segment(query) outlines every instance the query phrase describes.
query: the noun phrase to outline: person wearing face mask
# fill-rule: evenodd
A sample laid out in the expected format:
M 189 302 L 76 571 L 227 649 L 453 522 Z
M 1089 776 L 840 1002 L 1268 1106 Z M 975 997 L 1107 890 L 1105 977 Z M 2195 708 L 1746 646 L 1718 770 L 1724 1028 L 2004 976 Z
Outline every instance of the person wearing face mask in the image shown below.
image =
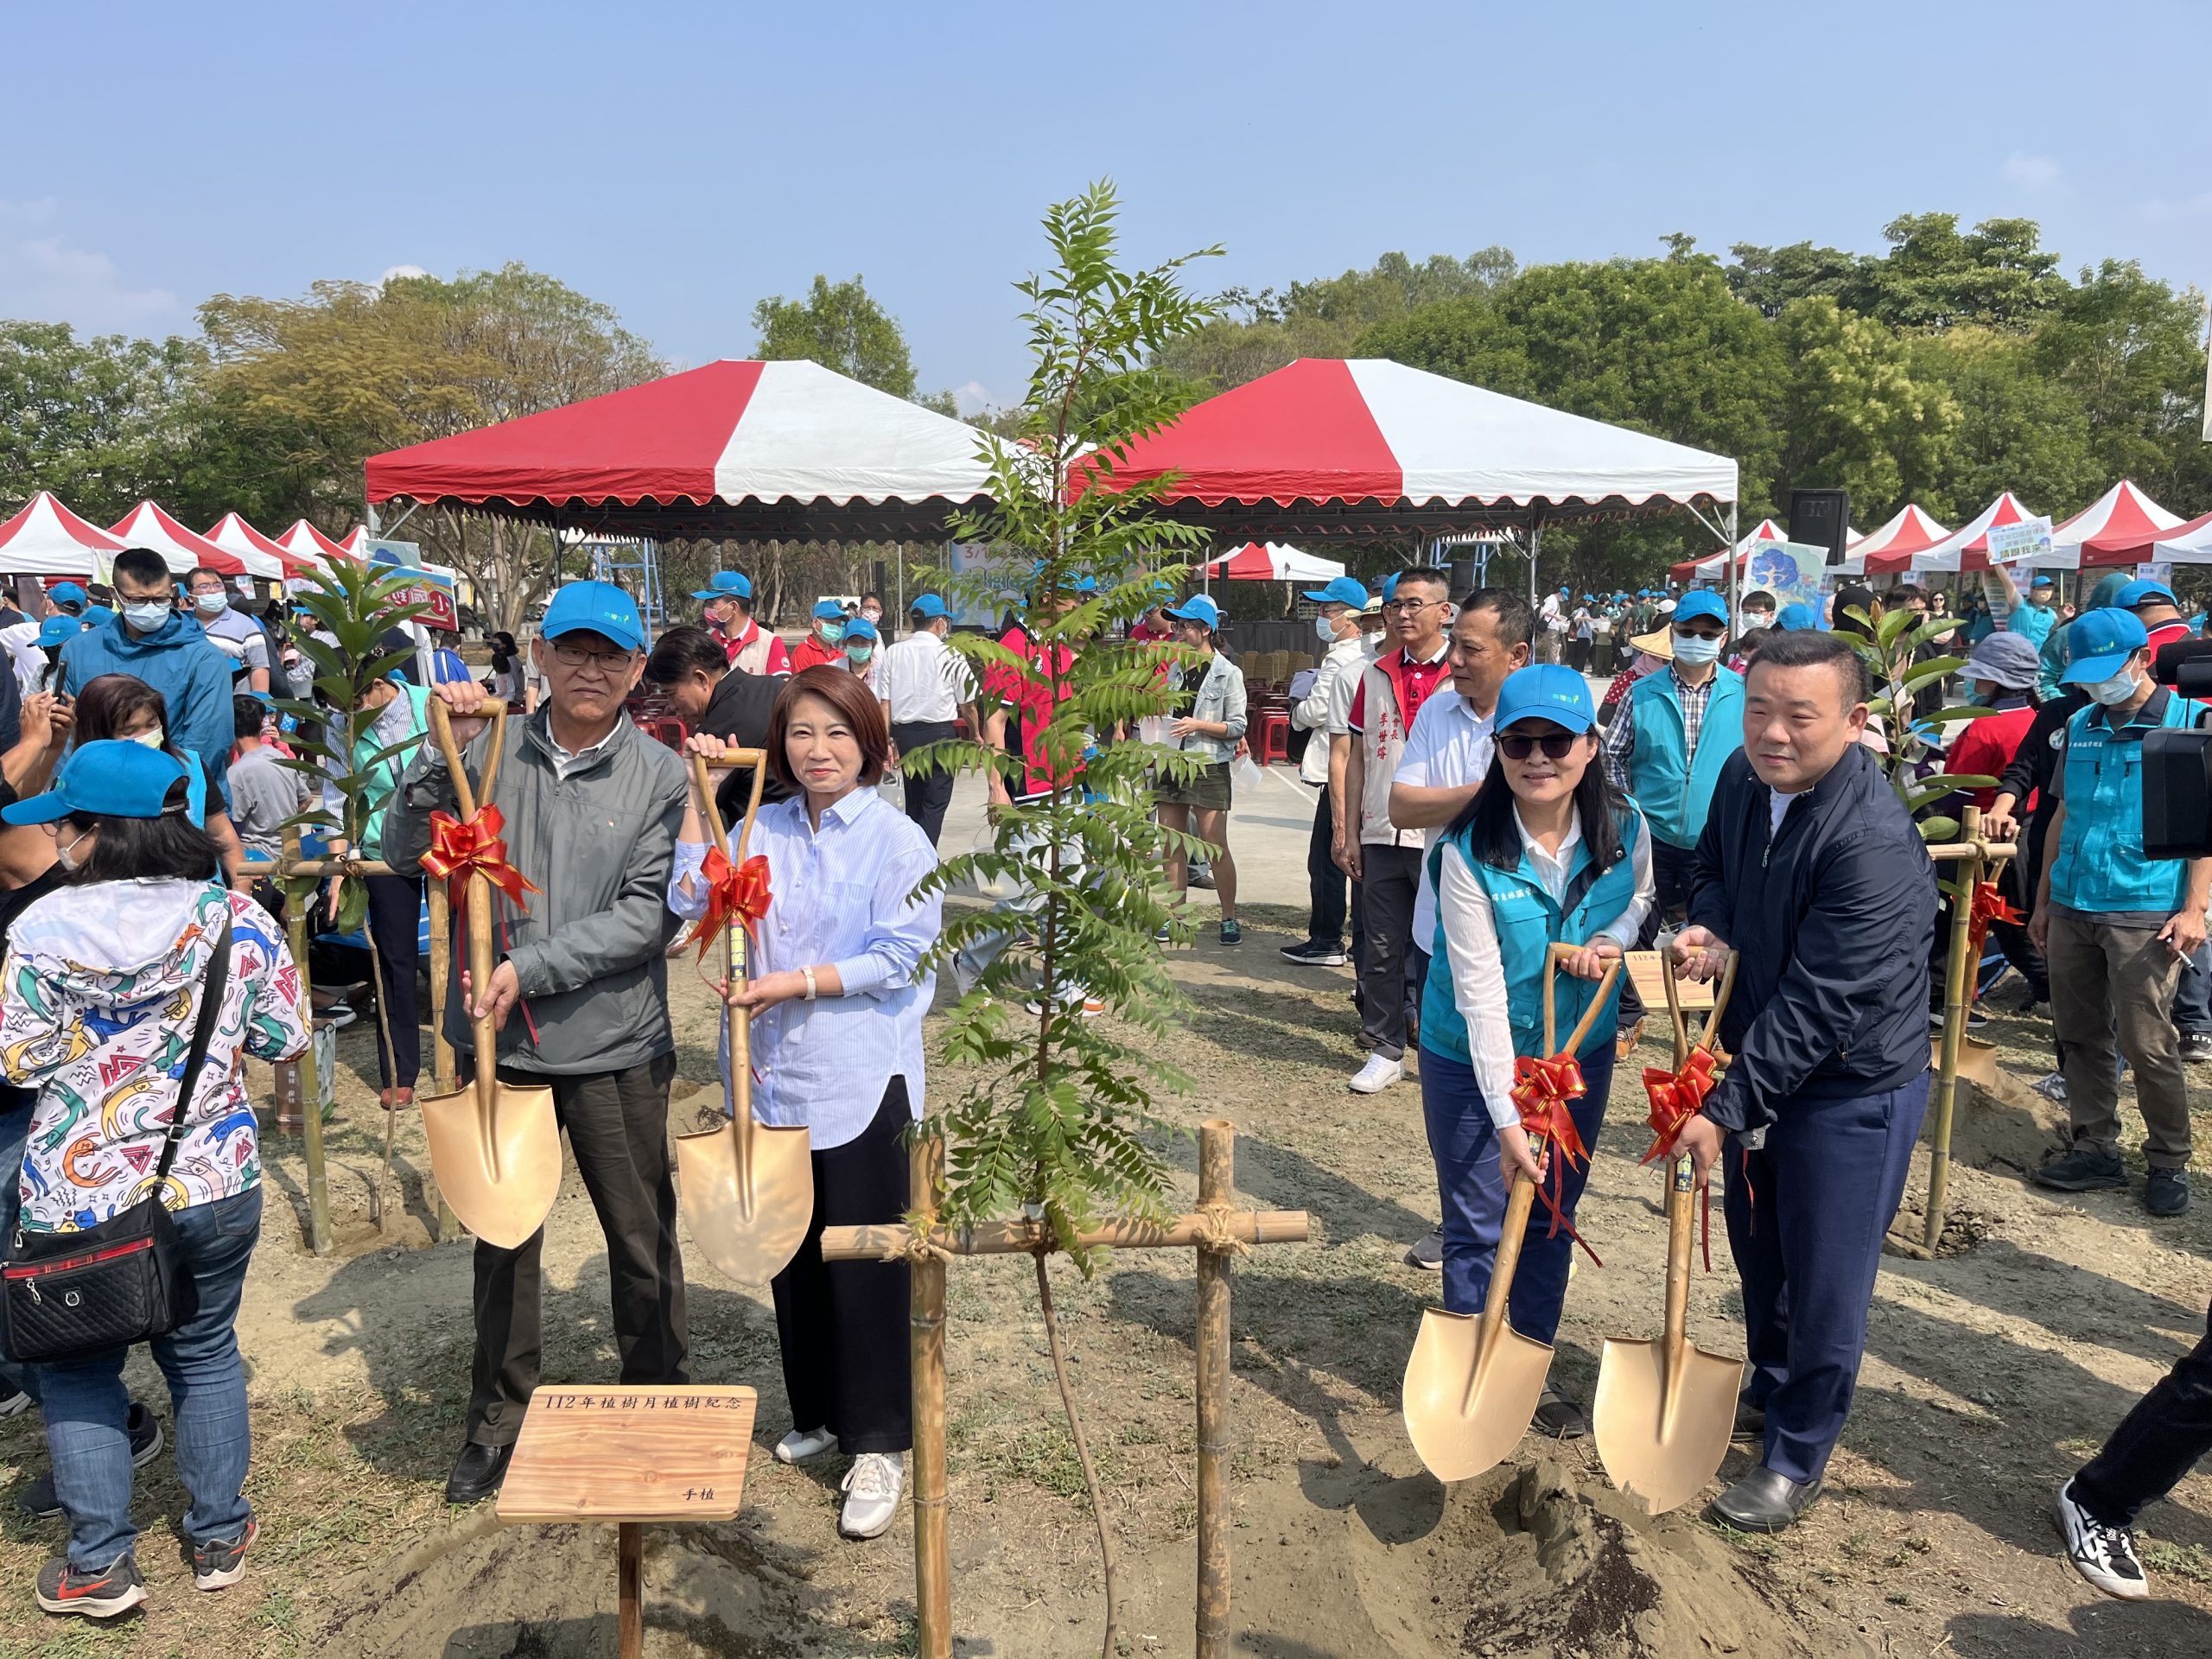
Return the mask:
M 844 666 L 843 640 L 848 621 L 844 608 L 835 600 L 822 599 L 814 607 L 811 628 L 807 637 L 790 652 L 793 672 L 820 665 Z
M 1745 671 L 1757 643 L 1755 636 L 1773 627 L 1777 613 L 1777 605 L 1773 595 L 1764 589 L 1755 589 L 1743 594 L 1740 603 L 1740 625 L 1735 652 L 1728 657 L 1728 665 L 1739 674 Z
M 1299 965 L 1333 967 L 1345 964 L 1344 931 L 1349 914 L 1348 879 L 1333 857 L 1344 818 L 1346 755 L 1338 754 L 1329 739 L 1332 709 L 1349 709 L 1352 690 L 1370 655 L 1361 620 L 1369 596 L 1363 582 L 1345 575 L 1302 596 L 1317 606 L 1314 630 L 1325 652 L 1307 695 L 1290 708 L 1292 725 L 1314 734 L 1300 762 L 1300 781 L 1319 790 L 1308 853 L 1309 920 L 1305 940 L 1281 949 L 1281 957 Z
M 2071 624 L 2065 683 L 2084 686 L 2092 702 L 2067 721 L 2050 791 L 2058 801 L 2046 836 L 2053 853 L 2042 874 L 2028 935 L 2049 963 L 2054 1033 L 2065 1045 L 2064 1073 L 2073 1144 L 2032 1173 L 2037 1185 L 2071 1192 L 2126 1185 L 2119 1146 L 2117 1046 L 2132 1068 L 2146 1131 L 2145 1209 L 2154 1217 L 2176 1217 L 2188 1209 L 2191 1133 L 2183 1067 L 2169 1012 L 2182 966 L 2206 940 L 2206 905 L 2212 900 L 2212 860 L 2146 860 L 2143 849 L 2143 739 L 2149 730 L 2191 727 L 2204 710 L 2152 679 L 2145 629 L 2132 613 L 2110 607 L 2085 613 Z
M 873 687 L 876 658 L 880 641 L 879 627 L 863 613 L 846 623 L 841 639 L 844 667 L 864 683 Z
M 266 632 L 251 618 L 231 607 L 226 578 L 213 569 L 200 568 L 192 571 L 186 582 L 193 614 L 212 643 L 232 662 L 239 690 L 266 694 L 270 689 L 270 668 Z
M 884 613 L 883 602 L 879 595 L 871 593 L 863 594 L 859 607 L 858 616 L 880 630 Z
M 232 664 L 210 640 L 198 622 L 173 611 L 171 575 L 161 555 L 145 548 L 129 548 L 115 555 L 112 580 L 121 612 L 114 619 L 79 634 L 62 646 L 60 690 L 79 699 L 92 682 L 110 673 L 133 677 L 160 694 L 166 715 L 166 740 L 174 751 L 198 761 L 207 776 L 209 793 L 207 830 L 223 849 L 226 868 L 234 875 L 240 851 L 227 815 L 227 773 L 233 734 Z
M 723 645 L 730 666 L 742 672 L 767 677 L 786 676 L 792 671 L 788 649 L 779 637 L 760 626 L 754 620 L 754 590 L 749 578 L 739 571 L 716 571 L 712 575 L 708 588 L 695 591 L 692 596 L 702 601 L 702 623 Z
M 1653 836 L 1658 906 L 1646 930 L 1655 934 L 1660 921 L 1678 918 L 1688 903 L 1692 859 L 1718 779 L 1729 758 L 1742 747 L 1743 676 L 1719 663 L 1727 629 L 1727 607 L 1719 594 L 1699 589 L 1683 596 L 1672 613 L 1669 632 L 1670 666 L 1636 682 L 1606 731 L 1602 747 L 1609 776 L 1647 814 Z

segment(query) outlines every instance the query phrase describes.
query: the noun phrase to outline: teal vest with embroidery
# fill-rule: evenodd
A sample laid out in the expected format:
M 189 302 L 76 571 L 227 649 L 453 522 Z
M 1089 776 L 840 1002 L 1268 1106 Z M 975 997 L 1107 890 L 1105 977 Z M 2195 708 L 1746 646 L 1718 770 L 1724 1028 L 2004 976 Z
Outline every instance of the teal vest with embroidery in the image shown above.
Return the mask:
M 2143 849 L 2143 727 L 2119 738 L 2102 717 L 2105 711 L 2092 703 L 2069 717 L 2063 785 L 2065 815 L 2059 847 L 2051 868 L 2050 893 L 2053 902 L 2088 914 L 2127 912 L 2171 913 L 2182 905 L 2187 865 L 2181 860 L 2146 860 Z M 2167 692 L 2160 727 L 2189 728 L 2202 711 L 2200 706 Z
M 1635 737 L 1627 767 L 1630 794 L 1648 817 L 1654 837 L 1680 849 L 1694 848 L 1700 836 L 1718 779 L 1727 759 L 1742 747 L 1744 679 L 1725 665 L 1718 668 L 1707 699 L 1695 754 L 1687 753 L 1687 724 L 1674 671 L 1663 668 L 1637 682 L 1630 695 Z

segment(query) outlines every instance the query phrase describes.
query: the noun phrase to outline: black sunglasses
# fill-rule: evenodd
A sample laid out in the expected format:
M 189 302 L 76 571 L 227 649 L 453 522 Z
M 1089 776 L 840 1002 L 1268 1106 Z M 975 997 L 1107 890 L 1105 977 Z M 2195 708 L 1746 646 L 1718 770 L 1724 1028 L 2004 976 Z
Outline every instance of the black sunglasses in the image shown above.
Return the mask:
M 1510 760 L 1525 761 L 1539 746 L 1547 758 L 1554 760 L 1562 760 L 1569 755 L 1581 734 L 1559 733 L 1540 736 L 1516 734 L 1502 734 L 1495 740 L 1497 749 Z

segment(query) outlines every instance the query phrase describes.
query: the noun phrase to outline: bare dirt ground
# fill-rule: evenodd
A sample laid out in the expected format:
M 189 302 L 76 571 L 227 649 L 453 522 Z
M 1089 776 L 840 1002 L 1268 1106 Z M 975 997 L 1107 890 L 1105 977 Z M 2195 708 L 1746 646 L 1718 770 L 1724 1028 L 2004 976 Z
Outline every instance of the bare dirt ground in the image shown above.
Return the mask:
M 1651 1522 L 1608 1489 L 1589 1445 L 1525 1441 L 1515 1462 L 1448 1492 L 1419 1470 L 1396 1414 L 1399 1375 L 1434 1281 L 1399 1261 L 1436 1211 L 1415 1084 L 1362 1100 L 1342 1088 L 1356 1058 L 1347 974 L 1288 967 L 1289 912 L 1248 906 L 1241 951 L 1205 943 L 1173 958 L 1192 1009 L 1166 1052 L 1199 1081 L 1174 1114 L 1239 1123 L 1239 1191 L 1255 1205 L 1313 1211 L 1319 1242 L 1256 1251 L 1236 1267 L 1234 1391 L 1237 1650 L 1274 1659 L 1422 1659 L 1459 1654 L 2201 1655 L 2212 1650 L 2212 1472 L 2195 1474 L 2144 1522 L 2158 1600 L 2131 1607 L 2098 1599 L 2058 1559 L 2048 1507 L 2057 1484 L 2202 1329 L 2212 1217 L 2152 1224 L 2132 1192 L 2055 1203 L 2023 1183 L 2059 1114 L 2018 1085 L 2047 1067 L 2042 1027 L 1998 1020 L 2011 1083 L 1963 1109 L 1953 1197 L 1969 1248 L 1934 1261 L 1885 1260 L 1857 1406 L 1824 1497 L 1796 1530 L 1775 1541 L 1726 1535 L 1686 1510 Z M 347 1032 L 331 1177 L 341 1250 L 329 1260 L 307 1254 L 298 1143 L 269 1135 L 270 1209 L 242 1318 L 257 1444 L 249 1489 L 264 1529 L 244 1584 L 217 1597 L 194 1593 L 175 1531 L 182 1497 L 167 1453 L 141 1475 L 137 1508 L 150 1606 L 112 1630 L 48 1624 L 30 1603 L 29 1580 L 63 1535 L 0 1503 L 0 1655 L 542 1657 L 612 1652 L 615 1576 L 611 1529 L 498 1527 L 487 1511 L 449 1511 L 440 1490 L 459 1438 L 469 1351 L 467 1247 L 428 1244 L 419 1132 L 402 1135 L 403 1218 L 381 1239 L 365 1220 L 378 1143 L 368 1033 Z M 696 1259 L 690 1302 L 696 1376 L 760 1389 L 758 1459 L 739 1521 L 647 1535 L 647 1652 L 677 1656 L 892 1656 L 912 1650 L 910 1528 L 855 1546 L 835 1534 L 838 1461 L 794 1471 L 766 1457 L 788 1424 L 766 1296 L 725 1283 Z M 959 1652 L 1039 1659 L 1097 1652 L 1096 1554 L 1071 1446 L 1058 1419 L 1026 1261 L 963 1261 L 951 1271 L 950 1457 Z M 1058 1271 L 1084 1402 L 1125 1566 L 1128 1652 L 1191 1652 L 1194 1502 L 1191 1261 L 1165 1251 L 1126 1254 L 1087 1283 Z M 1554 1378 L 1586 1399 L 1604 1338 L 1656 1331 L 1663 1233 L 1633 1065 L 1622 1069 L 1582 1218 L 1606 1267 L 1581 1266 L 1570 1289 Z M 548 1381 L 613 1378 L 605 1265 L 594 1219 L 572 1173 L 548 1235 Z M 696 977 L 672 973 L 683 1044 L 677 1128 L 712 1099 L 712 1007 Z M 1734 1346 L 1739 1306 L 1724 1251 L 1693 1289 L 1692 1329 L 1707 1347 Z M 44 1470 L 37 1417 L 0 1423 L 0 1480 Z M 131 1381 L 168 1417 L 158 1376 L 139 1357 Z

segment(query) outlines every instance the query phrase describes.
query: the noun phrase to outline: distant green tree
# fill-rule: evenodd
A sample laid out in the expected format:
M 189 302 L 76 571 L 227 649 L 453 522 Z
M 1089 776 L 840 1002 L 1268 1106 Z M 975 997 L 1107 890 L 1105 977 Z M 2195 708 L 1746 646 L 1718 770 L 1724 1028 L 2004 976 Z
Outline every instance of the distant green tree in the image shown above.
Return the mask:
M 1942 329 L 1971 323 L 2001 328 L 2024 328 L 2056 304 L 2066 286 L 2056 254 L 2041 249 L 2037 222 L 2018 218 L 1988 219 L 1962 234 L 1952 213 L 1904 214 L 1883 228 L 1891 249 L 1885 257 L 1861 261 L 1857 278 L 1843 297 L 1854 308 L 1901 329 Z
M 2147 276 L 2135 261 L 2107 260 L 2064 290 L 2034 332 L 2031 358 L 2034 371 L 2076 403 L 2088 423 L 2090 456 L 2105 481 L 2132 477 L 2153 494 L 2203 502 L 2202 399 L 2205 384 L 2204 296 L 2193 289 L 2177 294 L 2167 283 Z
M 40 488 L 52 489 L 73 510 L 104 524 L 120 518 L 137 499 L 156 496 L 168 499 L 191 440 L 188 404 L 207 359 L 202 346 L 175 336 L 160 341 L 114 335 L 80 337 L 66 323 L 0 320 L 0 505 L 11 511 Z
M 1854 512 L 1868 523 L 1883 519 L 1935 483 L 1949 453 L 1960 421 L 1960 408 L 1941 380 L 1923 378 L 1916 372 L 1910 345 L 1880 321 L 1844 309 L 1830 296 L 1794 299 L 1783 308 L 1777 326 L 1789 364 L 1780 425 L 1784 436 L 1774 497 L 1779 502 L 1795 487 L 1843 488 L 1849 491 Z
M 2037 370 L 2034 341 L 2021 334 L 1981 327 L 1961 327 L 1911 341 L 1916 376 L 1942 385 L 1959 408 L 1958 440 L 1946 451 L 1934 480 L 1917 497 L 1926 509 L 1949 524 L 1978 512 L 2003 490 L 2015 490 L 2035 511 L 2063 515 L 2087 503 L 2113 480 L 2099 478 L 2086 412 L 2063 387 Z
M 1839 249 L 1802 241 L 1775 248 L 1740 242 L 1731 248 L 1735 262 L 1725 268 L 1731 290 L 1770 318 L 1778 317 L 1790 301 L 1811 296 L 1843 297 L 1851 289 L 1861 262 L 1860 257 Z
M 766 360 L 809 359 L 902 399 L 914 397 L 917 378 L 904 333 L 897 320 L 868 293 L 861 276 L 832 284 L 824 275 L 817 274 L 804 301 L 773 296 L 758 302 L 752 318 L 761 336 L 753 356 Z

